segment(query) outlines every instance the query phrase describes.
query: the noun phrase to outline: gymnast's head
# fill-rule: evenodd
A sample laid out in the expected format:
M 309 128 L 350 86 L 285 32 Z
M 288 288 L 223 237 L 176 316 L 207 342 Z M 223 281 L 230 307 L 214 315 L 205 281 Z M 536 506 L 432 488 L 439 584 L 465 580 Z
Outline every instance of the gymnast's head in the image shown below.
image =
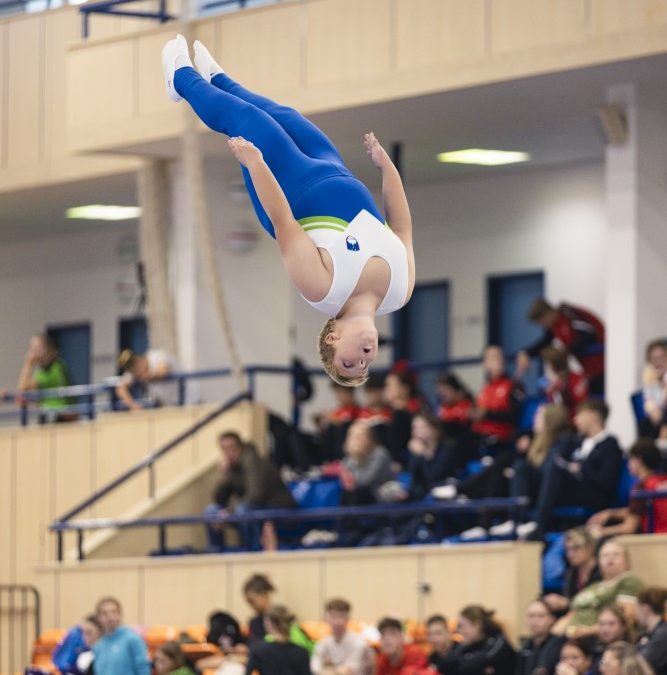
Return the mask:
M 344 386 L 355 387 L 364 384 L 368 378 L 368 368 L 377 356 L 378 348 L 378 335 L 373 318 L 361 317 L 340 317 L 336 319 L 327 319 L 319 335 L 318 347 L 323 366 L 328 375 L 337 383 Z

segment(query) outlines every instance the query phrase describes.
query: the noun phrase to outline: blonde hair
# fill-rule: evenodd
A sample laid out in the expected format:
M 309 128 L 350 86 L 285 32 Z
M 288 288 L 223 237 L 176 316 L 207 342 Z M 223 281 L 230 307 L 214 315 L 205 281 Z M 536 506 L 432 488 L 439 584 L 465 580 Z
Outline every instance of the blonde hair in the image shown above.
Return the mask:
M 335 350 L 334 346 L 326 341 L 327 335 L 335 331 L 336 326 L 336 322 L 334 318 L 329 318 L 322 327 L 318 339 L 318 349 L 320 357 L 324 370 L 334 382 L 342 386 L 349 387 L 356 387 L 365 384 L 369 377 L 367 369 L 359 375 L 355 377 L 347 377 L 339 373 L 334 364 Z
M 543 408 L 544 421 L 543 430 L 536 434 L 529 448 L 527 455 L 528 460 L 532 465 L 537 467 L 541 466 L 556 440 L 570 429 L 569 419 L 567 410 L 562 406 L 551 404 L 545 404 Z

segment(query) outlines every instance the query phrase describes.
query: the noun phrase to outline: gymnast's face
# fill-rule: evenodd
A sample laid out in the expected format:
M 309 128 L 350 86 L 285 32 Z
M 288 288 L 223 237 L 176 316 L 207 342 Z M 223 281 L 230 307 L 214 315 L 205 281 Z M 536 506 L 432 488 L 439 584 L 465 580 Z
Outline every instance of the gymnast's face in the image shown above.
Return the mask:
M 333 342 L 335 346 L 334 366 L 343 377 L 357 377 L 366 372 L 369 366 L 376 359 L 378 348 L 378 336 L 376 327 L 355 329 L 354 326 L 337 328 L 336 338 Z

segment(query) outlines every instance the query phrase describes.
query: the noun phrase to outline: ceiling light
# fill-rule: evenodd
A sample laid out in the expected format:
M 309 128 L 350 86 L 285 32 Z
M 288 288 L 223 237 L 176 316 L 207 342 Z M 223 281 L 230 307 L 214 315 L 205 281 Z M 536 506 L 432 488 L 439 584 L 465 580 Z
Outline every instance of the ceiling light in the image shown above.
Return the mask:
M 66 210 L 66 218 L 71 219 L 102 220 L 110 220 L 108 221 L 135 219 L 141 216 L 141 208 L 136 206 L 98 205 L 87 205 L 83 206 L 71 207 Z
M 445 163 L 452 163 L 494 166 L 529 161 L 531 158 L 530 154 L 525 152 L 482 149 L 476 148 L 472 148 L 448 152 L 442 152 L 437 155 L 437 161 Z

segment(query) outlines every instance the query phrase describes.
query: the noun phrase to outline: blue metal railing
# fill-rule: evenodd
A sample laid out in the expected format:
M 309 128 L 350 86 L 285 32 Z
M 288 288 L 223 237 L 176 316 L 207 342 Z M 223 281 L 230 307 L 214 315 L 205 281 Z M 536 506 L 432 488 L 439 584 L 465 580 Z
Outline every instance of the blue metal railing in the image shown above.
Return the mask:
M 648 533 L 653 533 L 655 530 L 655 516 L 654 501 L 660 499 L 667 499 L 667 488 L 653 491 L 642 491 L 632 492 L 629 499 L 636 499 L 646 501 L 647 515 L 647 525 Z

